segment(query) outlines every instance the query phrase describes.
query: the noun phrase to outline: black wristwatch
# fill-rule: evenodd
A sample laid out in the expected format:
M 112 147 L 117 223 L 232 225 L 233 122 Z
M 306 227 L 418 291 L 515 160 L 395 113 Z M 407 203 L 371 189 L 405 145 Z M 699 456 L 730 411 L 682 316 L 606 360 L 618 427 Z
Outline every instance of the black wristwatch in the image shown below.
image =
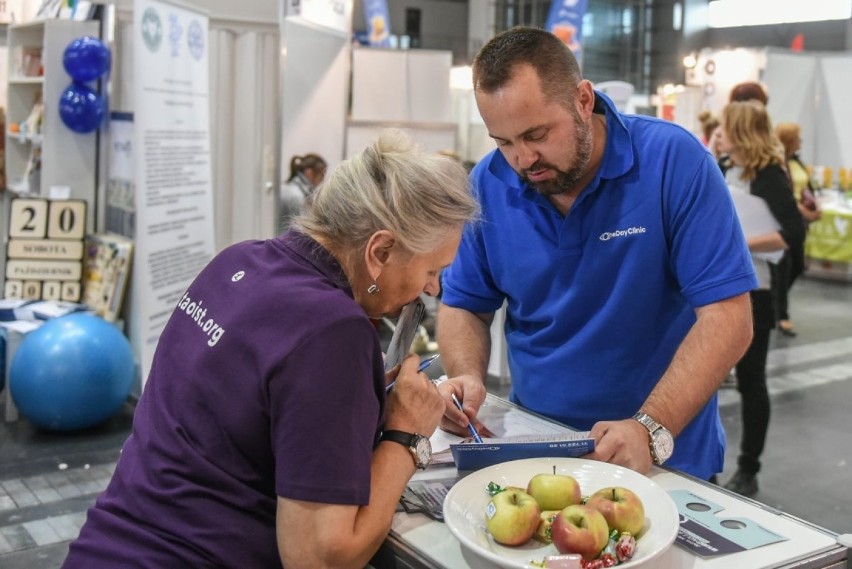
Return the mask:
M 650 451 L 654 464 L 661 465 L 673 455 L 674 446 L 674 438 L 670 431 L 647 414 L 638 411 L 632 418 L 636 420 L 640 423 L 648 430 L 650 438 Z
M 381 434 L 380 441 L 390 441 L 398 443 L 408 448 L 411 453 L 417 468 L 424 469 L 429 465 L 432 459 L 432 450 L 430 440 L 426 437 L 417 433 L 409 433 L 397 430 L 386 430 Z

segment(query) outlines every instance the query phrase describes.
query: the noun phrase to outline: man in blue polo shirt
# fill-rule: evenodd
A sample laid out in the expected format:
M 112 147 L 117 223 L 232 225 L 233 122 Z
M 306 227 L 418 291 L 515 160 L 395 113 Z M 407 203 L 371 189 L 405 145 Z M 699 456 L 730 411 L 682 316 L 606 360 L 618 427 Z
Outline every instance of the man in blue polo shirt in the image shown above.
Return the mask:
M 465 413 L 448 411 L 444 427 L 466 426 L 483 403 L 490 346 L 489 327 L 495 311 L 507 302 L 505 330 L 512 381 L 511 399 L 524 407 L 591 433 L 597 444 L 591 457 L 647 473 L 652 463 L 667 464 L 707 480 L 723 469 L 725 435 L 718 416 L 716 389 L 751 342 L 751 314 L 747 292 L 757 285 L 747 247 L 726 187 L 716 163 L 697 138 L 676 125 L 648 117 L 622 115 L 582 77 L 573 53 L 552 34 L 535 28 L 514 28 L 495 37 L 479 52 L 473 67 L 476 102 L 497 149 L 481 160 L 470 176 L 482 206 L 483 222 L 465 234 L 458 255 L 443 277 L 444 291 L 437 324 L 438 340 L 450 384 L 462 399 Z

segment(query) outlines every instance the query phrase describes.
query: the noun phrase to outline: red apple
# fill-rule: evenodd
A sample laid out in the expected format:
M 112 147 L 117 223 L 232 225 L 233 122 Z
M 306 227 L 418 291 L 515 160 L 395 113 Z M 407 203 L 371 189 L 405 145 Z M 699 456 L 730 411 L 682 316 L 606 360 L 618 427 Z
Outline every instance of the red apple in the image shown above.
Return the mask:
M 645 516 L 644 506 L 639 496 L 629 489 L 622 487 L 606 487 L 595 492 L 588 499 L 585 504 L 599 510 L 606 520 L 610 528 L 629 533 L 635 537 L 639 535 L 644 526 Z
M 532 477 L 527 486 L 527 492 L 535 498 L 542 510 L 561 510 L 570 505 L 581 503 L 582 496 L 580 486 L 576 479 L 568 475 L 542 473 Z
M 551 534 L 553 543 L 561 554 L 575 553 L 589 560 L 594 559 L 608 543 L 609 535 L 609 529 L 603 515 L 596 509 L 586 505 L 572 505 L 565 508 L 556 516 L 551 528 Z
M 523 490 L 515 487 L 511 487 L 493 496 L 487 506 L 485 524 L 488 531 L 496 542 L 506 545 L 514 546 L 523 544 L 528 541 L 536 530 L 540 521 L 540 509 L 535 499 Z

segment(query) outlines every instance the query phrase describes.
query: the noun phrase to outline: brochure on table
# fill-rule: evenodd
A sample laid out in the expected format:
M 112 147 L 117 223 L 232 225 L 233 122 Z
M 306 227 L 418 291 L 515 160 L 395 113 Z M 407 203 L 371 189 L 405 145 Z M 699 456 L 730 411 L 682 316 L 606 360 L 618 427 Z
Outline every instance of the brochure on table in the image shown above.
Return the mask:
M 514 414 L 501 407 L 490 405 L 486 403 L 480 410 L 478 417 L 496 437 L 484 439 L 484 443 L 476 443 L 467 438 L 454 435 L 438 429 L 430 439 L 433 450 L 433 464 L 455 464 L 457 469 L 463 471 L 477 470 L 498 463 L 526 458 L 545 457 L 580 457 L 594 450 L 594 441 L 588 437 L 588 432 L 577 432 L 534 415 L 526 413 Z

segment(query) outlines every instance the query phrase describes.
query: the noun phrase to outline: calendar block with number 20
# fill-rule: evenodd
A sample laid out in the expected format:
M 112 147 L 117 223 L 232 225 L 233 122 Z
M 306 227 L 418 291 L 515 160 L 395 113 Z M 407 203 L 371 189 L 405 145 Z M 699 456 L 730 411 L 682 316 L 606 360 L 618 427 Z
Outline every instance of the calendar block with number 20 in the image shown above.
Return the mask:
M 87 205 L 85 200 L 50 200 L 38 198 L 18 198 L 11 202 L 4 294 L 5 298 L 17 298 L 41 300 L 62 300 L 76 302 L 80 301 Z

